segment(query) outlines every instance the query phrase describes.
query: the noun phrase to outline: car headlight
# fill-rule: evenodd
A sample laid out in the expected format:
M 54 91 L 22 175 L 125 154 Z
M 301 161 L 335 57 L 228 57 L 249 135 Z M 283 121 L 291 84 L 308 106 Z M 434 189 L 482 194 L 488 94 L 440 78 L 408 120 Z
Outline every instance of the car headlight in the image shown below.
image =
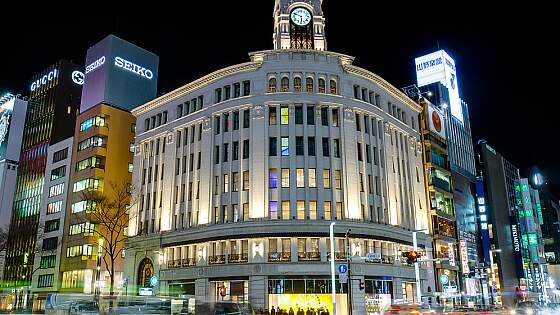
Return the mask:
M 516 314 L 516 311 L 514 310 L 510 310 L 509 314 L 514 315 Z

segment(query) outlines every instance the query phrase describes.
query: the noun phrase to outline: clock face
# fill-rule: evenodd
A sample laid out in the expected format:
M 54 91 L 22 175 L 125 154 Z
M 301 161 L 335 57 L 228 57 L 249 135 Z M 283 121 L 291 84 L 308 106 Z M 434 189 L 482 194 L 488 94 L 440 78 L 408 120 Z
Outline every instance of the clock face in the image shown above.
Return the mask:
M 300 26 L 304 26 L 309 24 L 311 20 L 312 17 L 310 11 L 304 8 L 300 7 L 299 8 L 295 8 L 291 13 L 290 17 L 292 22 L 297 25 Z

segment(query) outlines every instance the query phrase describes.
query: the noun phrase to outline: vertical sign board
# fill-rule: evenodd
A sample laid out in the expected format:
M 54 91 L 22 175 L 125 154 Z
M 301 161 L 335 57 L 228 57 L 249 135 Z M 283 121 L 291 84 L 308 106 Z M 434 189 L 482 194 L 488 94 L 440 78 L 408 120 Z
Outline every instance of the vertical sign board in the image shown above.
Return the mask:
M 467 241 L 463 239 L 462 238 L 459 242 L 460 250 L 460 255 L 462 266 L 462 272 L 466 274 L 470 273 L 470 270 L 468 262 L 468 256 L 467 245 Z
M 443 118 L 443 114 L 437 107 L 430 103 L 428 103 L 428 107 L 426 113 L 426 118 L 428 122 L 429 126 L 429 130 L 433 132 L 442 138 L 446 139 L 445 127 L 444 124 L 445 122 Z
M 482 177 L 477 177 L 476 181 L 476 185 L 477 207 L 480 224 L 480 228 L 482 241 L 482 247 L 484 256 L 484 260 L 487 265 L 491 264 L 490 263 L 490 258 L 489 254 L 490 246 L 490 240 L 488 228 L 488 217 L 486 205 L 485 200 L 484 185 Z
M 109 35 L 98 43 L 88 49 L 86 59 L 84 84 L 80 111 L 81 113 L 98 104 L 105 103 L 128 111 L 156 97 L 159 60 L 158 56 L 137 46 L 119 38 L 113 35 Z
M 5 103 L 0 106 L 0 160 L 3 160 L 5 157 L 7 152 L 9 136 L 10 132 L 10 127 L 14 103 L 14 98 Z
M 443 50 L 440 50 L 432 53 L 415 59 L 417 80 L 417 85 L 420 87 L 434 83 L 439 82 L 447 89 L 449 98 L 449 104 L 452 115 L 462 123 L 463 123 L 463 114 L 459 91 L 456 67 L 453 59 Z

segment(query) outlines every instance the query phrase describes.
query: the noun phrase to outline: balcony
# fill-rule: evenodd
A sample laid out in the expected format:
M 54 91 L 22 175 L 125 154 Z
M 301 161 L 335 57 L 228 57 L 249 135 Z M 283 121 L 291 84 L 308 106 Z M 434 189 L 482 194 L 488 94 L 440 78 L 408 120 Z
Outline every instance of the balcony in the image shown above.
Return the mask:
M 241 254 L 229 254 L 228 257 L 228 263 L 244 263 L 248 262 L 248 253 L 243 253 Z
M 389 264 L 393 264 L 395 260 L 393 256 L 383 255 L 382 255 L 380 259 L 376 259 L 370 260 L 366 259 L 365 262 L 370 263 L 374 263 Z
M 335 261 L 347 261 L 348 256 L 347 255 L 346 253 L 335 252 Z M 327 260 L 330 260 L 331 254 L 330 256 L 330 251 L 327 251 Z
M 183 259 L 182 260 L 182 267 L 187 267 L 196 266 L 196 259 L 194 258 L 185 258 Z
M 213 256 L 209 256 L 208 260 L 209 264 L 225 264 L 226 259 L 224 258 L 227 256 L 223 255 L 211 255 Z
M 298 261 L 319 261 L 321 260 L 321 256 L 320 252 L 298 252 Z
M 268 253 L 268 261 L 271 262 L 290 262 L 291 260 L 291 253 L 289 252 L 272 252 Z
M 432 177 L 432 185 L 433 185 L 438 188 L 439 188 L 448 192 L 451 192 L 450 183 L 437 177 Z

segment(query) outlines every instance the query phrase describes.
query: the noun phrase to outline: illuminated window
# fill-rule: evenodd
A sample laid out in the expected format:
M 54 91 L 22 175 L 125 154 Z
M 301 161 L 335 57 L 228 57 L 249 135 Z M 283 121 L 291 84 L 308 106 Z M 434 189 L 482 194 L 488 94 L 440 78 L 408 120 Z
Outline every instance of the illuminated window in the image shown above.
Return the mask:
M 80 201 L 72 204 L 72 213 L 77 213 L 85 211 L 88 212 L 93 211 L 95 208 L 95 202 L 91 201 Z M 143 206 L 139 207 L 142 208 L 142 207 Z
M 338 189 L 342 189 L 342 178 L 341 171 L 339 170 L 335 170 L 334 172 L 335 184 L 335 188 Z
M 288 77 L 283 77 L 281 80 L 281 92 L 288 92 L 289 90 L 289 81 Z
M 324 169 L 323 172 L 323 187 L 327 189 L 330 189 L 331 187 L 331 182 L 330 169 Z
M 51 181 L 59 179 L 64 177 L 65 175 L 66 166 L 62 166 L 51 170 Z
M 100 157 L 93 156 L 78 162 L 76 165 L 76 171 L 80 171 L 89 168 L 102 168 L 102 162 Z
M 49 190 L 49 197 L 52 197 L 60 195 L 64 192 L 64 183 L 61 183 L 50 187 Z
M 281 155 L 284 156 L 289 156 L 289 138 L 287 137 L 282 137 L 281 140 Z
M 276 92 L 276 88 L 277 82 L 276 84 L 276 79 L 277 78 L 273 77 L 269 79 L 268 86 L 268 92 L 270 93 L 274 93 Z
M 313 93 L 314 89 L 313 78 L 309 77 L 307 77 L 306 80 L 306 91 L 309 93 Z
M 302 168 L 297 168 L 296 171 L 296 184 L 297 188 L 301 188 L 305 187 L 305 182 L 304 169 Z
M 335 80 L 331 79 L 330 82 L 330 93 L 333 94 L 337 94 L 337 82 Z
M 285 220 L 289 220 L 290 218 L 290 202 L 288 201 L 282 201 L 281 208 L 282 206 L 281 212 L 282 210 L 282 219 Z
M 52 214 L 57 213 L 61 211 L 63 206 L 63 201 L 61 200 L 47 204 L 47 214 Z
M 91 147 L 103 147 L 105 142 L 103 137 L 95 136 L 90 138 L 89 138 L 82 141 L 78 143 L 78 151 L 84 150 Z
M 269 215 L 270 219 L 278 219 L 278 202 L 276 201 L 270 201 L 269 204 Z
M 336 202 L 336 215 L 335 219 L 336 219 L 340 220 L 343 219 L 342 204 L 342 202 Z
M 282 125 L 286 125 L 289 124 L 289 111 L 288 107 L 281 107 L 281 123 Z
M 300 220 L 306 219 L 305 218 L 305 201 L 303 200 L 298 200 L 296 204 L 297 215 L 297 219 Z
M 248 170 L 243 172 L 243 190 L 249 190 L 249 172 Z
M 273 168 L 269 169 L 269 188 L 274 189 L 274 188 L 278 188 L 278 172 L 277 168 Z
M 86 130 L 94 126 L 99 127 L 105 126 L 105 118 L 100 116 L 96 116 L 89 118 L 84 121 L 80 124 L 80 130 L 81 132 Z
M 102 180 L 94 178 L 88 178 L 76 182 L 74 185 L 73 192 L 79 192 L 87 189 L 88 190 L 102 190 Z
M 224 193 L 228 193 L 229 191 L 229 174 L 224 174 L 223 177 L 223 191 Z
M 318 82 L 319 86 L 319 93 L 325 93 L 326 91 L 326 87 L 325 80 L 323 78 L 319 78 Z
M 316 220 L 317 218 L 317 202 L 315 201 L 309 201 L 309 216 L 311 220 Z
M 244 203 L 243 206 L 243 219 L 244 221 L 249 220 L 249 203 Z
M 294 91 L 299 92 L 301 92 L 302 88 L 302 84 L 301 79 L 300 77 L 295 77 L 294 80 Z
M 239 173 L 237 172 L 233 172 L 232 175 L 232 182 L 233 180 L 232 190 L 233 192 L 237 192 L 238 191 L 239 183 Z
M 131 173 L 133 172 L 133 165 L 134 164 L 130 163 L 128 165 L 128 172 Z M 157 168 L 157 165 L 156 166 Z M 163 168 L 162 169 L 163 171 Z
M 218 195 L 219 193 L 219 176 L 214 176 L 214 195 Z
M 308 170 L 308 179 L 309 187 L 311 188 L 315 188 L 316 186 L 316 170 L 315 168 L 311 168 L 309 169 Z
M 95 225 L 89 222 L 84 222 L 82 223 L 70 225 L 69 230 L 69 235 L 73 235 L 84 234 L 84 236 L 90 235 L 94 235 L 93 234 L 95 230 Z
M 290 169 L 288 168 L 285 168 L 281 169 L 281 187 L 285 188 L 289 188 L 290 182 Z
M 331 220 L 332 218 L 332 206 L 331 201 L 325 201 L 324 204 L 324 216 L 325 220 Z
M 269 109 L 269 125 L 276 125 L 277 123 L 277 108 L 273 106 L 270 106 Z

